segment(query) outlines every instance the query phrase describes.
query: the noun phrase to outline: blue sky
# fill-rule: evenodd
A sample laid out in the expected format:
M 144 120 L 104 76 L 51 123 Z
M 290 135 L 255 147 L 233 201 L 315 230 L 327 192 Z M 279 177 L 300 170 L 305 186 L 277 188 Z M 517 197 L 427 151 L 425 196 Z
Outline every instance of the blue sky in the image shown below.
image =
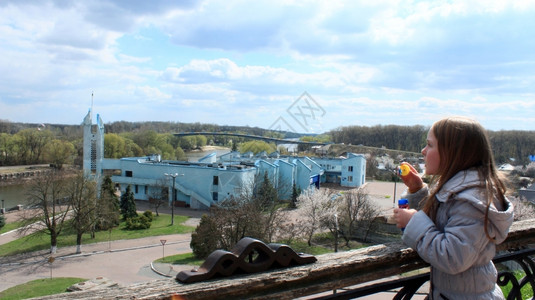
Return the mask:
M 91 106 L 93 93 L 93 112 L 99 113 L 105 123 L 116 121 L 151 121 L 196 122 L 223 125 L 251 126 L 308 133 L 321 133 L 341 126 L 408 125 L 430 125 L 439 118 L 450 115 L 461 115 L 475 118 L 490 130 L 535 130 L 535 1 L 506 1 L 484 0 L 462 1 L 398 1 L 394 0 L 360 1 L 295 1 L 289 0 L 247 1 L 243 0 L 199 1 L 134 0 L 130 1 L 2 0 L 0 4 L 0 119 L 16 122 L 80 124 Z

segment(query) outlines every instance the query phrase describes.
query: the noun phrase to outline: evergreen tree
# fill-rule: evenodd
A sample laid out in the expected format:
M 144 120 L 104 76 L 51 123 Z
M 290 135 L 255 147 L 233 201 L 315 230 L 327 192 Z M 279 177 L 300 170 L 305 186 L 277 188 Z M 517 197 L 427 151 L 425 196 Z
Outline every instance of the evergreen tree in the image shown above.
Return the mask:
M 195 257 L 199 259 L 204 259 L 210 254 L 217 249 L 221 247 L 220 241 L 221 232 L 218 228 L 218 226 L 213 218 L 207 215 L 202 215 L 200 222 L 191 236 L 190 246 Z
M 291 199 L 290 208 L 294 208 L 298 207 L 296 206 L 297 200 L 300 194 L 300 189 L 298 189 L 294 181 L 292 188 L 292 192 Z
M 109 230 L 115 226 L 119 225 L 120 209 L 119 197 L 115 194 L 115 190 L 110 176 L 106 176 L 103 180 L 101 188 L 100 196 L 97 200 L 98 204 L 97 216 L 98 220 L 96 227 L 97 230 Z
M 277 191 L 269 179 L 267 172 L 265 172 L 263 180 L 257 192 L 256 199 L 262 210 L 267 209 L 275 205 L 278 201 L 278 195 Z
M 134 195 L 132 191 L 131 190 L 131 186 L 129 185 L 123 195 L 121 195 L 120 210 L 124 220 L 137 216 L 135 200 L 134 199 Z
M 2 215 L 0 215 L 0 229 L 5 226 L 5 217 Z

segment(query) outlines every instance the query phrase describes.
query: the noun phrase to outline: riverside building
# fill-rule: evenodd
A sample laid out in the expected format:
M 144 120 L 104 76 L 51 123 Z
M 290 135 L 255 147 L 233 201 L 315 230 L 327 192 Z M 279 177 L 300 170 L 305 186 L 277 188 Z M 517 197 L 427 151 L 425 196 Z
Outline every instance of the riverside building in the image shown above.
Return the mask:
M 114 184 L 123 192 L 130 186 L 136 200 L 148 200 L 166 194 L 171 205 L 174 185 L 176 196 L 175 206 L 183 206 L 198 209 L 207 209 L 211 206 L 232 196 L 237 196 L 241 193 L 252 193 L 254 186 L 262 181 L 266 176 L 277 190 L 281 199 L 290 199 L 294 185 L 301 191 L 318 188 L 325 182 L 334 183 L 349 187 L 358 187 L 364 184 L 366 161 L 363 155 L 348 153 L 347 157 L 335 158 L 315 158 L 292 156 L 281 156 L 277 153 L 270 154 L 262 153 L 255 155 L 248 153 L 230 152 L 217 157 L 215 153 L 209 154 L 195 162 L 162 160 L 158 154 L 141 157 L 130 157 L 118 159 L 107 159 L 103 157 L 104 139 L 104 126 L 101 119 L 97 115 L 97 126 L 92 124 L 90 110 L 82 123 L 84 127 L 84 171 L 100 181 L 103 174 L 113 174 L 111 178 Z

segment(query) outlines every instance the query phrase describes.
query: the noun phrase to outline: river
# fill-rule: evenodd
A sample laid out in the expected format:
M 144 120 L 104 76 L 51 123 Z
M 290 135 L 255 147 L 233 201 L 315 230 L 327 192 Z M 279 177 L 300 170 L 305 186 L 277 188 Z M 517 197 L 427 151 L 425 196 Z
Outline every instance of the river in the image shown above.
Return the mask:
M 17 184 L 15 185 L 0 186 L 0 208 L 4 208 L 9 209 L 21 204 L 23 205 L 28 202 L 26 200 L 26 184 Z M 229 148 L 213 147 L 207 147 L 201 151 L 197 151 L 187 152 L 186 154 L 188 161 L 193 162 L 197 161 L 201 158 L 207 155 L 215 152 L 219 156 L 223 154 L 227 153 L 231 150 Z

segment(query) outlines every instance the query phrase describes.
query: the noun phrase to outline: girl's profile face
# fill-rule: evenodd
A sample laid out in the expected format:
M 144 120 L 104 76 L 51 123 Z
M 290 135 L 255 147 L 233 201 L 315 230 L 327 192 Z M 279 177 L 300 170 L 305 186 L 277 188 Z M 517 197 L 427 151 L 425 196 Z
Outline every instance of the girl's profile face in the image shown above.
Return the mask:
M 428 175 L 437 175 L 439 168 L 440 163 L 440 159 L 438 147 L 437 140 L 433 133 L 431 128 L 428 133 L 427 138 L 427 142 L 426 146 L 422 149 L 422 153 L 424 157 L 425 165 L 425 173 Z

